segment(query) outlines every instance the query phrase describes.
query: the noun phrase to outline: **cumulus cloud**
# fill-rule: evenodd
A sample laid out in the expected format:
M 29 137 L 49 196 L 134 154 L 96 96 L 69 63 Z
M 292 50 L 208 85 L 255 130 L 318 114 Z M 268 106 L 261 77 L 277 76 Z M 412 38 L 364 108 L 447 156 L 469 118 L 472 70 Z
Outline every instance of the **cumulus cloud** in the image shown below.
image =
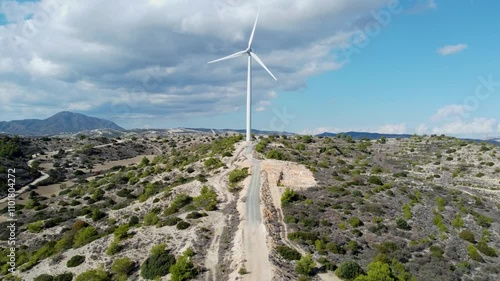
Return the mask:
M 458 120 L 453 122 L 446 123 L 441 126 L 432 129 L 433 133 L 438 134 L 461 135 L 479 135 L 490 134 L 495 133 L 498 129 L 498 121 L 492 117 L 491 119 L 485 118 L 474 118 L 473 120 L 469 121 Z
M 422 135 L 427 134 L 428 130 L 429 130 L 428 126 L 424 124 L 422 124 L 418 125 L 415 129 L 415 133 L 419 135 Z
M 464 105 L 450 104 L 452 105 L 447 105 L 437 110 L 437 112 L 430 118 L 434 121 L 438 121 L 446 119 L 452 117 L 462 117 L 466 114 L 467 110 L 465 106 Z
M 403 123 L 399 124 L 388 124 L 380 127 L 374 130 L 372 130 L 370 131 L 376 133 L 391 134 L 404 134 L 407 132 L 407 128 L 405 124 Z
M 9 88 L 0 89 L 4 93 L 13 87 L 17 90 L 10 95 L 25 97 L 25 93 L 35 97 L 24 99 L 16 98 L 17 109 L 34 108 L 38 109 L 25 112 L 27 118 L 41 118 L 61 110 L 74 109 L 80 112 L 126 122 L 136 116 L 149 116 L 171 118 L 182 118 L 186 116 L 204 116 L 233 111 L 245 103 L 246 67 L 244 58 L 207 66 L 206 62 L 245 48 L 257 9 L 261 10 L 259 25 L 256 32 L 254 49 L 279 79 L 277 83 L 255 64 L 254 73 L 254 99 L 256 103 L 274 98 L 277 91 L 297 90 L 305 87 L 307 78 L 324 72 L 341 68 L 345 62 L 335 56 L 333 50 L 351 45 L 357 29 L 346 27 L 343 23 L 357 19 L 372 19 L 371 12 L 385 7 L 393 0 L 359 0 L 355 6 L 348 0 L 333 0 L 211 1 L 200 0 L 186 1 L 162 0 L 141 1 L 111 0 L 106 1 L 42 0 L 28 4 L 5 0 L 2 10 L 8 17 L 9 24 L 0 27 L 0 81 L 10 81 Z M 0 120 L 18 117 L 14 112 L 0 111 Z
M 461 52 L 468 48 L 468 45 L 466 44 L 458 44 L 456 45 L 449 45 L 439 48 L 437 51 L 440 55 L 445 56 L 456 54 Z

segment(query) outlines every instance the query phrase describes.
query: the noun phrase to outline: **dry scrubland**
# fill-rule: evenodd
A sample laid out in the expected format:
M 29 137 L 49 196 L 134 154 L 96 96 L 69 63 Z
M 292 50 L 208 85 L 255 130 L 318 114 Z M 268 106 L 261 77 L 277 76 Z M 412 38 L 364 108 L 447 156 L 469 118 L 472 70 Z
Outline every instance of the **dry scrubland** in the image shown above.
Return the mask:
M 498 252 L 500 248 L 500 147 L 488 144 L 474 143 L 441 136 L 355 141 L 348 137 L 331 138 L 271 136 L 257 139 L 254 157 L 261 159 L 261 207 L 273 280 L 377 280 L 498 280 L 500 273 Z M 7 232 L 5 225 L 0 225 L 2 280 L 153 280 L 225 280 L 252 280 L 252 272 L 248 272 L 250 250 L 244 251 L 244 207 L 250 170 L 241 135 L 219 136 L 196 134 L 158 136 L 149 134 L 123 138 L 72 138 L 2 139 L 1 163 L 20 167 L 21 186 L 45 173 L 50 176 L 24 195 L 26 200 L 18 202 L 19 249 L 17 259 L 20 272 L 17 276 L 6 275 L 5 257 Z M 61 184 L 57 189 L 46 189 Z

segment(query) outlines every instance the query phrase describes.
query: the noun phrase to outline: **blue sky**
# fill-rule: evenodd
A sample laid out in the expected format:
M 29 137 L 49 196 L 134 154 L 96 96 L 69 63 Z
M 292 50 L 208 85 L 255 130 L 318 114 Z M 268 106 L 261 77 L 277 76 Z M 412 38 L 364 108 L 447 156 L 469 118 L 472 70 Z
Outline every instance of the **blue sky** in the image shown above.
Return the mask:
M 267 130 L 283 130 L 301 133 L 337 132 L 350 130 L 393 133 L 444 133 L 450 135 L 474 137 L 500 137 L 500 37 L 498 33 L 500 3 L 496 1 L 409 0 L 397 2 L 386 0 L 334 1 L 318 0 L 307 2 L 291 0 L 256 1 L 232 0 L 197 1 L 199 5 L 188 5 L 178 1 L 150 0 L 140 4 L 121 0 L 76 2 L 71 0 L 5 1 L 0 6 L 0 94 L 0 120 L 27 118 L 45 118 L 64 109 L 113 120 L 123 127 L 186 127 L 243 128 L 245 119 L 245 96 L 246 62 L 243 58 L 207 66 L 206 62 L 245 48 L 256 11 L 260 6 L 261 14 L 253 48 L 279 79 L 276 83 L 254 63 L 254 100 L 253 128 Z M 373 14 L 390 15 L 390 20 L 378 21 Z M 25 33 L 31 22 L 34 33 Z

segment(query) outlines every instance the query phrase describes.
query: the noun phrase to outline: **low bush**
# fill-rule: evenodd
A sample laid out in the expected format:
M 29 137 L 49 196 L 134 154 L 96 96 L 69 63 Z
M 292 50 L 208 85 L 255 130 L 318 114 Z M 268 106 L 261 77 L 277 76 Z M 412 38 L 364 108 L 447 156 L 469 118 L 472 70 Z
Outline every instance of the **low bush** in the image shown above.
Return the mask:
M 182 220 L 178 222 L 176 226 L 177 229 L 182 230 L 186 229 L 190 227 L 190 224 L 187 222 Z
M 277 248 L 276 248 L 278 252 L 284 259 L 289 260 L 298 260 L 301 258 L 301 254 L 297 251 L 294 249 L 287 246 L 277 246 Z
M 159 276 L 164 276 L 168 274 L 171 266 L 175 264 L 176 262 L 175 256 L 171 255 L 167 251 L 163 250 L 156 253 L 152 253 L 144 262 L 141 267 L 141 271 L 140 275 L 145 279 L 153 279 Z
M 76 267 L 83 263 L 85 260 L 85 256 L 77 255 L 75 255 L 68 260 L 66 264 L 67 267 Z
M 475 237 L 473 233 L 469 230 L 465 229 L 459 233 L 459 237 L 462 239 L 471 243 L 475 243 Z
M 384 184 L 383 182 L 379 177 L 375 176 L 370 176 L 367 181 L 372 184 L 378 185 L 382 186 Z
M 468 247 L 468 253 L 470 258 L 475 261 L 482 262 L 484 261 L 483 257 L 479 254 L 478 250 L 471 244 L 469 244 Z
M 180 222 L 183 219 L 181 219 L 177 217 L 168 217 L 164 222 L 165 225 L 169 226 L 173 226 Z
M 304 256 L 296 263 L 295 272 L 299 274 L 306 275 L 311 275 L 316 265 L 310 254 L 309 253 Z
M 128 257 L 123 257 L 125 258 L 116 259 L 113 263 L 111 267 L 111 271 L 116 275 L 119 277 L 125 277 L 125 278 L 133 272 L 135 268 L 135 266 L 134 262 L 129 259 Z
M 363 273 L 363 271 L 359 264 L 353 261 L 345 261 L 347 262 L 342 262 L 336 270 L 335 273 L 339 278 L 346 280 L 354 280 L 355 278 Z
M 34 281 L 53 281 L 54 279 L 55 278 L 51 275 L 47 274 L 42 274 L 34 278 Z
M 286 157 L 281 151 L 275 150 L 274 149 L 269 151 L 266 154 L 266 158 L 270 159 L 281 160 L 286 160 Z
M 98 269 L 92 269 L 82 273 L 83 274 L 78 275 L 75 281 L 112 281 L 111 274 L 110 274 L 101 268 Z
M 402 218 L 399 218 L 396 220 L 396 224 L 399 229 L 406 230 L 411 230 L 411 226 L 407 223 L 407 221 Z
M 229 177 L 229 182 L 232 183 L 236 183 L 241 181 L 247 177 L 248 175 L 248 168 L 244 168 L 242 169 L 236 169 L 230 172 Z

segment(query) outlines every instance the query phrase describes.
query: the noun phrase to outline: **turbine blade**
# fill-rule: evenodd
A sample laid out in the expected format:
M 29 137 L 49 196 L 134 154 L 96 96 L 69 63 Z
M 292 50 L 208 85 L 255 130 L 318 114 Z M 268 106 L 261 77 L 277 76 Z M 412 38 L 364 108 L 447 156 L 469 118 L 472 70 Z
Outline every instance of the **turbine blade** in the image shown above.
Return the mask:
M 265 65 L 262 61 L 255 53 L 251 52 L 250 51 L 250 56 L 256 60 L 277 82 L 277 79 Z
M 238 57 L 246 53 L 245 51 L 242 51 L 238 52 L 228 56 L 215 60 L 208 62 L 208 64 L 214 63 L 217 62 L 226 60 Z
M 254 25 L 252 31 L 249 41 L 248 45 L 248 49 L 250 49 L 252 45 L 254 36 L 255 34 L 255 32 L 258 20 L 260 11 L 258 11 Z

